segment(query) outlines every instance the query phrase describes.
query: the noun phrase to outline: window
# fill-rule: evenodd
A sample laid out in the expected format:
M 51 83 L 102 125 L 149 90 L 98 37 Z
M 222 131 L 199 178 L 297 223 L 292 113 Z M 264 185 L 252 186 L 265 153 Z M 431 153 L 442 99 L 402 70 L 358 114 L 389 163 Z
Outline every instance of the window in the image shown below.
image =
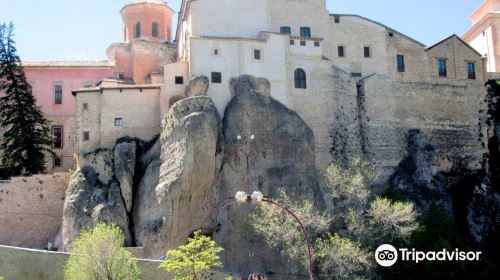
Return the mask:
M 222 83 L 222 77 L 221 72 L 213 72 L 212 71 L 211 76 L 212 83 Z
M 54 156 L 54 167 L 61 167 L 61 157 L 57 156 Z
M 397 71 L 400 72 L 405 72 L 405 65 L 404 56 L 402 55 L 397 55 Z
M 438 66 L 439 76 L 442 77 L 447 77 L 447 69 L 446 60 L 444 59 L 438 59 Z
M 89 141 L 90 137 L 90 133 L 88 131 L 84 131 L 83 134 L 83 141 Z
M 88 103 L 83 103 L 83 110 L 88 110 Z
M 338 57 L 345 57 L 345 47 L 343 46 L 338 46 Z
M 299 68 L 300 69 L 295 70 L 294 76 L 295 82 L 295 88 L 301 89 L 305 89 L 307 88 L 306 79 L 306 74 L 304 70 Z
M 283 26 L 281 27 L 280 28 L 280 33 L 283 34 L 291 34 L 291 28 L 287 26 Z
M 302 46 L 306 46 L 306 41 L 300 41 L 300 45 Z
M 320 47 L 320 42 L 319 41 L 315 41 L 314 44 L 315 47 Z
M 122 127 L 123 125 L 123 119 L 121 118 L 116 118 L 115 117 L 114 122 L 115 127 Z
M 54 103 L 57 104 L 62 104 L 63 92 L 63 85 L 60 83 L 56 83 L 54 86 L 54 96 L 55 100 Z
M 218 56 L 219 54 L 219 49 L 215 48 L 214 50 L 213 48 L 213 54 L 214 56 Z
M 336 24 L 340 23 L 340 17 L 339 16 L 335 16 L 334 19 L 334 23 L 338 23 Z
M 295 41 L 294 40 L 290 40 L 290 45 L 295 45 Z
M 358 77 L 358 78 L 362 77 L 362 73 L 356 72 L 352 72 L 351 75 L 353 77 Z
M 152 37 L 154 38 L 158 38 L 159 36 L 159 27 L 158 23 L 154 22 L 153 24 L 152 22 Z
M 53 144 L 53 148 L 58 149 L 64 148 L 63 147 L 63 126 L 52 126 L 52 133 L 54 141 Z
M 184 76 L 175 76 L 175 84 L 180 85 L 184 84 L 183 77 Z
M 261 60 L 261 50 L 257 49 L 254 49 L 254 59 L 257 60 Z
M 300 36 L 303 37 L 311 37 L 311 29 L 308 27 L 301 27 L 300 30 Z
M 137 23 L 136 23 L 134 31 L 134 38 L 140 38 L 141 36 L 141 23 L 139 22 Z
M 467 66 L 468 78 L 471 79 L 476 79 L 475 67 L 475 63 L 473 62 L 467 62 Z
M 370 47 L 366 46 L 364 48 L 364 57 L 367 58 L 371 57 L 371 51 Z

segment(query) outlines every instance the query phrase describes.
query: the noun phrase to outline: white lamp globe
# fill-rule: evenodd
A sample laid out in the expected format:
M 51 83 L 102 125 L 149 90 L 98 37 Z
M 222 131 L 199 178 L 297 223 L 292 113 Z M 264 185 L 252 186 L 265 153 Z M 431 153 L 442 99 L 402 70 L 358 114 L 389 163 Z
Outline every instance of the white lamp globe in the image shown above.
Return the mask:
M 257 202 L 261 202 L 263 200 L 264 196 L 262 192 L 258 191 L 254 191 L 251 196 L 252 200 L 252 201 Z
M 248 195 L 243 191 L 238 191 L 240 192 L 237 192 L 235 196 L 235 200 L 239 203 L 245 203 L 247 200 Z

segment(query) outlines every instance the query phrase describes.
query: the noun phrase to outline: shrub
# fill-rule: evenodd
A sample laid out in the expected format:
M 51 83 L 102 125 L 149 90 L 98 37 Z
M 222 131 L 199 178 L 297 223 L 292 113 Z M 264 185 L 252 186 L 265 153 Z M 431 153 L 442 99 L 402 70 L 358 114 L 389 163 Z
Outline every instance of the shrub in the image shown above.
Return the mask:
M 168 272 L 174 272 L 174 280 L 198 280 L 202 279 L 202 275 L 214 267 L 221 267 L 220 257 L 218 255 L 223 249 L 216 246 L 215 242 L 210 238 L 202 235 L 200 231 L 195 231 L 193 238 L 188 238 L 188 244 L 181 246 L 176 250 L 171 250 L 167 251 L 165 260 L 159 267 Z
M 98 224 L 94 229 L 82 232 L 73 244 L 70 257 L 65 263 L 64 271 L 65 279 L 70 280 L 131 280 L 140 279 L 140 273 L 137 262 L 132 256 L 130 252 L 123 248 L 125 238 L 121 229 L 115 225 Z
M 321 273 L 326 275 L 334 279 L 367 279 L 374 267 L 370 252 L 363 248 L 361 244 L 353 242 L 347 238 L 343 238 L 336 234 L 317 239 L 314 245 L 315 259 Z

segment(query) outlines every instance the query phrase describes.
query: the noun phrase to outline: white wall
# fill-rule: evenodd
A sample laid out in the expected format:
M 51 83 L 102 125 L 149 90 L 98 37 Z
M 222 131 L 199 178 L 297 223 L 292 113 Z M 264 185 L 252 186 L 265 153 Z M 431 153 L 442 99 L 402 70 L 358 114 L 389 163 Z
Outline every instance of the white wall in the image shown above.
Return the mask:
M 203 75 L 209 77 L 210 81 L 212 72 L 222 72 L 222 84 L 210 83 L 208 94 L 213 100 L 220 113 L 223 114 L 226 106 L 231 98 L 228 84 L 231 78 L 244 74 L 248 74 L 267 78 L 271 83 L 271 93 L 277 99 L 286 104 L 286 85 L 287 77 L 286 73 L 287 69 L 286 55 L 288 52 L 288 36 L 284 36 L 277 34 L 264 34 L 265 40 L 229 40 L 213 38 L 211 39 L 192 38 L 191 43 L 192 56 L 190 67 L 191 76 Z M 254 60 L 254 49 L 261 49 L 261 60 Z M 218 49 L 219 55 L 214 55 L 213 50 Z
M 268 31 L 267 0 L 199 0 L 191 2 L 192 36 L 208 36 L 231 37 L 235 37 L 256 38 L 261 31 Z

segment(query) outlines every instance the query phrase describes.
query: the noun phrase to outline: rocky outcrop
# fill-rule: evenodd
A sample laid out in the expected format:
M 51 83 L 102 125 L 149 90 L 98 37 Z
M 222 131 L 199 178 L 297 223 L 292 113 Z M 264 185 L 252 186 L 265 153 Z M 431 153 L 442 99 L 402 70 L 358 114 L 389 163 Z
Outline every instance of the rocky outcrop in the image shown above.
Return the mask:
M 204 76 L 196 76 L 191 79 L 188 83 L 186 89 L 186 97 L 202 96 L 206 96 L 209 86 L 209 81 L 208 77 Z
M 138 245 L 144 246 L 146 254 L 160 257 L 167 248 L 172 248 L 181 245 L 192 232 L 200 228 L 207 227 L 210 221 L 206 217 L 210 210 L 215 179 L 220 168 L 220 160 L 222 131 L 220 118 L 217 109 L 209 98 L 200 96 L 182 100 L 178 102 L 171 108 L 162 125 L 161 146 L 161 155 L 160 160 L 153 160 L 147 169 L 139 184 L 134 212 L 134 231 Z
M 283 189 L 293 201 L 310 201 L 318 207 L 323 206 L 322 195 L 318 184 L 315 163 L 314 137 L 312 130 L 297 114 L 270 96 L 270 84 L 268 80 L 251 76 L 241 76 L 230 81 L 230 86 L 233 97 L 226 110 L 223 122 L 224 126 L 224 164 L 217 183 L 216 194 L 218 201 L 223 202 L 240 190 L 249 193 L 259 190 L 272 197 L 277 194 L 278 189 Z M 240 207 L 227 207 L 217 213 L 217 230 L 214 234 L 214 238 L 225 250 L 223 254 L 226 269 L 248 273 L 256 271 L 265 271 L 271 267 L 275 271 L 287 272 L 288 269 L 284 267 L 278 252 L 269 250 L 252 231 L 248 231 L 247 221 L 252 205 L 245 205 Z M 253 256 L 249 262 L 249 255 Z
M 438 176 L 438 155 L 425 134 L 419 130 L 410 130 L 407 134 L 407 147 L 406 156 L 399 165 L 391 180 L 392 187 L 407 198 L 415 203 L 421 214 L 426 212 L 430 204 L 437 204 L 445 209 L 447 213 L 452 214 L 452 200 L 448 190 L 450 184 L 449 179 L 444 176 Z
M 127 213 L 130 213 L 132 209 L 133 189 L 133 182 L 135 170 L 136 156 L 136 142 L 122 142 L 117 145 L 114 150 L 114 175 L 120 184 L 121 193 L 123 198 Z
M 98 222 L 113 223 L 119 226 L 124 232 L 126 238 L 125 245 L 131 246 L 132 240 L 129 229 L 129 223 L 125 207 L 118 184 L 114 182 L 106 184 L 99 180 L 99 175 L 91 166 L 85 166 L 73 173 L 66 195 L 63 214 L 62 233 L 62 240 L 63 250 L 68 251 L 73 241 L 81 231 L 93 228 Z

